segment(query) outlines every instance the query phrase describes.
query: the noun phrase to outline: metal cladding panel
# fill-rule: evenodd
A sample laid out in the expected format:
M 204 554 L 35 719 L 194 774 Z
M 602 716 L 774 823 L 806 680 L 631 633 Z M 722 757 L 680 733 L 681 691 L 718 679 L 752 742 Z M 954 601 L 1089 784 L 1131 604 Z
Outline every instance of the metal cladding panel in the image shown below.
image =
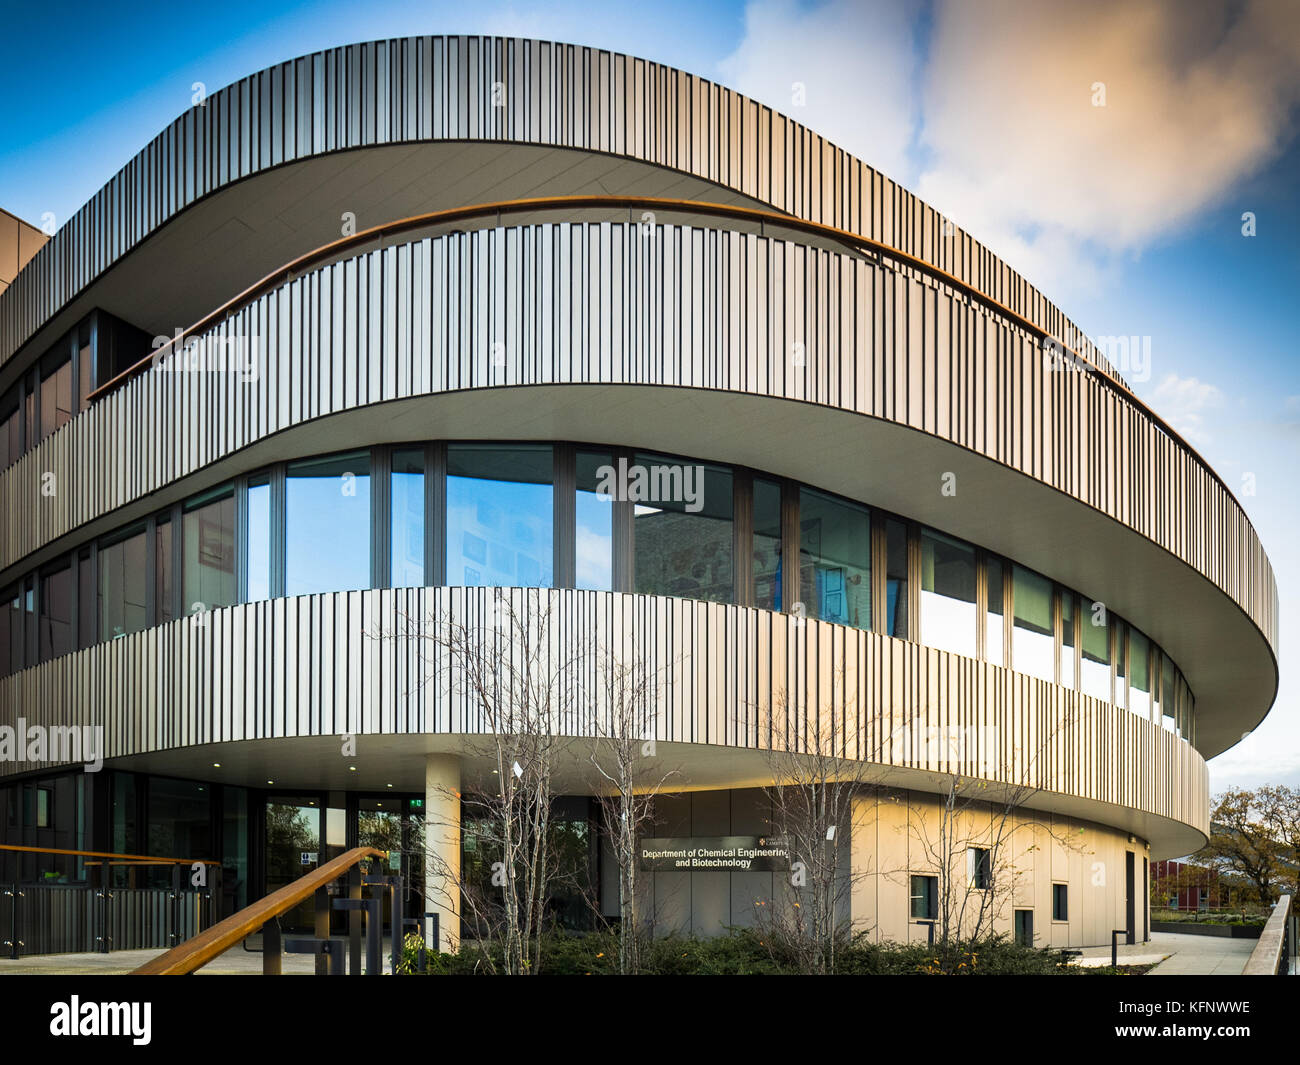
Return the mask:
M 920 311 L 930 289 L 919 277 L 852 256 L 765 237 L 687 226 L 565 222 L 453 234 L 365 253 L 312 271 L 261 295 L 198 338 L 242 337 L 255 343 L 259 361 L 252 381 L 237 373 L 184 371 L 181 355 L 128 382 L 56 431 L 0 475 L 0 570 L 92 521 L 279 431 L 326 415 L 414 395 L 532 384 L 624 383 L 709 389 L 806 401 L 935 433 L 926 412 L 935 365 L 948 363 L 946 401 L 958 412 L 941 438 L 1028 475 L 1111 517 L 1182 559 L 1236 602 L 1276 649 L 1278 600 L 1271 568 L 1251 524 L 1219 481 L 1189 452 L 1173 444 L 1141 409 L 1088 373 L 1047 370 L 1022 329 L 971 302 L 955 302 L 962 325 L 939 347 L 940 334 Z M 832 298 L 844 289 L 858 294 L 852 301 Z M 839 387 L 846 375 L 863 386 Z M 735 304 L 756 302 L 754 315 Z
M 788 213 L 877 239 L 944 269 L 1061 338 L 1080 333 L 1041 294 L 976 242 L 905 190 L 802 125 L 722 86 L 654 63 L 596 49 L 532 40 L 491 37 L 419 37 L 370 42 L 313 53 L 255 73 L 200 100 L 145 147 L 47 242 L 0 297 L 0 365 L 89 284 L 173 217 L 200 200 L 235 182 L 281 165 L 335 151 L 427 141 L 473 141 L 555 146 L 628 158 L 695 176 Z M 1109 369 L 1107 361 L 1086 341 L 1083 354 Z
M 570 590 L 431 588 L 328 593 L 225 608 L 104 643 L 0 680 L 0 720 L 13 720 L 21 709 L 30 725 L 103 725 L 108 759 L 241 740 L 344 734 L 481 733 L 489 729 L 463 675 L 439 649 L 438 636 L 453 617 L 474 645 L 510 653 L 511 630 L 492 626 L 498 602 L 549 638 L 550 661 L 570 663 L 557 733 L 590 737 L 594 724 L 575 707 L 608 713 L 605 666 L 614 660 L 652 677 L 646 724 L 657 740 L 760 750 L 808 750 L 819 736 L 830 737 L 846 758 L 974 778 L 1139 810 L 1209 831 L 1205 763 L 1191 746 L 1159 726 L 1108 703 L 996 666 L 879 634 L 757 609 L 653 596 Z M 37 768 L 18 761 L 5 766 L 6 776 Z M 935 736 L 962 736 L 962 743 L 933 742 Z

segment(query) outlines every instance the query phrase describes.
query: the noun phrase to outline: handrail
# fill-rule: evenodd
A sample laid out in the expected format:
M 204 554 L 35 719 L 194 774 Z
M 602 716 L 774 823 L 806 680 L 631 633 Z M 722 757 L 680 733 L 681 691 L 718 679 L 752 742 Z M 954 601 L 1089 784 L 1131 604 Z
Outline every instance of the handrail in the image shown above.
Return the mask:
M 1283 894 L 1276 904 L 1241 975 L 1262 976 L 1278 975 L 1278 970 L 1287 940 L 1287 928 L 1292 898 L 1291 894 Z
M 185 975 L 193 972 L 261 928 L 264 924 L 286 912 L 366 858 L 387 858 L 387 852 L 371 847 L 357 847 L 333 859 L 329 862 L 207 929 L 134 970 L 130 975 Z
M 52 848 L 45 848 L 22 845 L 0 845 L 0 851 L 65 855 L 109 859 L 121 859 L 142 862 L 164 864 L 199 864 L 219 866 L 221 861 L 205 859 L 197 859 L 151 856 L 112 852 L 105 852 Z
M 1046 329 L 963 280 L 924 259 L 880 241 L 841 228 L 788 215 L 781 212 L 738 205 L 671 198 L 616 195 L 573 195 L 527 198 L 463 206 L 406 217 L 365 229 L 318 247 L 282 265 L 165 342 L 152 352 L 87 395 L 88 403 L 101 398 L 161 360 L 174 347 L 295 274 L 361 245 L 398 234 L 422 228 L 481 218 L 497 218 L 504 214 L 563 209 L 657 208 L 668 211 L 723 217 L 760 224 L 770 224 L 838 242 L 857 252 L 864 249 L 920 271 L 967 295 L 1035 336 L 1040 342 L 1050 340 L 1106 387 L 1134 405 L 1164 433 L 1186 450 L 1235 501 L 1236 497 L 1215 470 L 1185 438 L 1134 393 L 1120 377 L 1065 344 Z

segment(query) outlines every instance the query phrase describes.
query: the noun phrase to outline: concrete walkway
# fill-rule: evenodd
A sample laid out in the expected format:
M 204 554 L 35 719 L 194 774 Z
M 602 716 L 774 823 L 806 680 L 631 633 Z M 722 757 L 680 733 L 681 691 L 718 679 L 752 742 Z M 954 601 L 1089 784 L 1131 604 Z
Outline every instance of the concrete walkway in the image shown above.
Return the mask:
M 1119 946 L 1118 959 L 1121 965 L 1156 965 L 1147 975 L 1240 975 L 1258 940 L 1236 939 L 1173 933 L 1152 932 L 1150 942 Z M 1075 961 L 1076 965 L 1087 967 L 1109 966 L 1111 954 L 1109 947 L 1083 948 L 1082 957 Z
M 161 949 L 119 951 L 107 953 L 73 953 L 29 956 L 14 960 L 0 956 L 0 976 L 49 974 L 66 975 L 107 975 L 128 973 L 161 954 Z M 196 975 L 260 975 L 262 971 L 262 954 L 246 951 L 238 944 L 197 971 Z M 309 975 L 314 973 L 314 958 L 308 955 L 284 954 L 281 959 L 283 975 Z M 382 949 L 383 973 L 389 973 L 389 940 L 385 938 Z M 247 942 L 250 947 L 259 946 L 260 937 L 251 937 Z

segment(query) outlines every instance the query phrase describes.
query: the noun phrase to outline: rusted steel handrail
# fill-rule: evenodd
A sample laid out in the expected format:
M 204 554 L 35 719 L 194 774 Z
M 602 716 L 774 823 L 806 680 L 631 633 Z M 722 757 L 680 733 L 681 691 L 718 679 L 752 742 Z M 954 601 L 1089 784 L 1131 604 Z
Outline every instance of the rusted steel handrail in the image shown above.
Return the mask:
M 366 858 L 386 859 L 387 852 L 371 847 L 359 847 L 348 851 L 315 870 L 234 914 L 134 970 L 131 975 L 184 975 L 192 973 L 261 928 L 269 921 L 288 911 Z

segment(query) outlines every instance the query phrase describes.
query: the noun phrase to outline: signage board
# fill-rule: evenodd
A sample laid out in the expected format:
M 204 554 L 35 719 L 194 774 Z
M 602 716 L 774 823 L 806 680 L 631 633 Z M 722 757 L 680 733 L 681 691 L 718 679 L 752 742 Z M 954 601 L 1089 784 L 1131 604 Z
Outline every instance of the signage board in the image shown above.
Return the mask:
M 681 837 L 643 838 L 638 843 L 639 867 L 642 871 L 712 871 L 757 872 L 787 871 L 790 867 L 789 851 L 784 838 L 762 836 L 724 836 L 720 837 Z

